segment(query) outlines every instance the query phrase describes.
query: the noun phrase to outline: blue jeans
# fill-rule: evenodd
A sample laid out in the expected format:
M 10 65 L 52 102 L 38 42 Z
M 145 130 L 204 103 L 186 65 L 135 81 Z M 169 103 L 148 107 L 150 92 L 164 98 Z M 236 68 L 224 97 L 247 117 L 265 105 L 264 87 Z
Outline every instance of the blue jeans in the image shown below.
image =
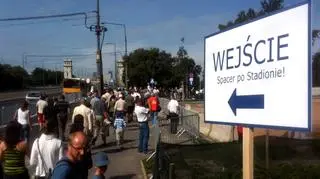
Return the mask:
M 27 125 L 22 125 L 21 132 L 21 139 L 25 141 L 26 142 L 28 142 L 29 138 L 30 128 L 29 124 L 25 124 Z
M 143 123 L 139 123 L 139 142 L 138 151 L 141 152 L 147 153 L 148 152 L 148 148 L 149 132 L 149 127 L 147 122 L 141 122 Z
M 153 125 L 157 124 L 157 120 L 158 112 L 153 111 L 149 114 L 151 114 L 152 125 Z

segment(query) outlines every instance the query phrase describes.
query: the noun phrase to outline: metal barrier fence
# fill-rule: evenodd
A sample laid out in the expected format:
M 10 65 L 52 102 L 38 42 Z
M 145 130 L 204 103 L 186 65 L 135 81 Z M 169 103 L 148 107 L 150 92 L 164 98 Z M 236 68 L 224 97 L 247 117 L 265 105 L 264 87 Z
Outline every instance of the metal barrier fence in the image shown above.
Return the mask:
M 174 179 L 175 177 L 175 164 L 171 162 L 171 160 L 169 156 L 166 153 L 163 148 L 161 140 L 158 140 L 157 147 L 156 145 L 156 150 L 154 154 L 155 156 L 153 168 L 153 174 L 152 178 L 155 179 Z M 159 137 L 160 139 L 161 137 L 161 133 Z
M 187 116 L 179 116 L 177 120 L 181 121 L 177 126 L 177 130 L 171 129 L 175 127 L 173 126 L 170 119 L 165 119 L 159 120 L 159 124 L 161 132 L 161 141 L 166 143 L 175 144 L 193 144 L 196 139 L 200 136 L 199 128 L 199 124 L 200 120 L 199 115 L 189 115 Z
M 177 132 L 173 133 L 171 131 L 171 120 L 167 117 L 169 113 L 167 109 L 167 106 L 169 102 L 169 100 L 164 98 L 160 98 L 160 103 L 162 110 L 159 115 L 159 121 L 160 129 L 164 131 L 161 136 L 161 140 L 163 140 L 163 142 L 175 144 L 180 144 L 185 143 L 189 144 L 193 141 L 189 142 L 191 137 L 192 141 L 193 140 L 198 138 L 200 135 L 200 117 L 198 113 L 186 109 L 182 106 L 180 106 L 180 112 L 178 121 Z

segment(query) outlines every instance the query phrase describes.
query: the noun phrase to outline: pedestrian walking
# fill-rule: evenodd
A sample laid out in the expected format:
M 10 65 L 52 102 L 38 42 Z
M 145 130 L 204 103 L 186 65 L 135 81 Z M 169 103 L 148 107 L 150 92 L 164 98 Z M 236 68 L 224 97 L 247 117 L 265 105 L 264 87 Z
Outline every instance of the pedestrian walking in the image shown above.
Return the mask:
M 29 179 L 29 174 L 27 169 L 25 165 L 25 157 L 27 154 L 27 149 L 28 147 L 26 142 L 20 139 L 21 134 L 21 126 L 18 122 L 14 121 L 10 121 L 7 125 L 5 131 L 4 137 L 4 141 L 0 145 L 0 158 L 3 164 L 3 178 L 6 179 Z
M 85 148 L 83 156 L 81 160 L 77 162 L 79 167 L 79 171 L 83 172 L 82 173 L 82 179 L 87 179 L 88 175 L 88 170 L 92 168 L 92 155 L 90 145 L 90 137 L 92 136 L 87 136 L 87 141 L 88 141 Z M 75 122 L 71 125 L 70 134 L 71 135 L 74 133 L 83 131 L 83 120 L 84 122 L 83 116 L 79 115 L 76 115 L 74 121 Z
M 116 101 L 116 97 L 115 95 L 111 95 L 110 98 L 109 102 L 107 104 L 107 110 L 109 119 L 112 124 L 114 121 L 115 115 L 114 117 L 115 113 L 114 115 L 114 109 Z
M 66 152 L 66 156 L 64 157 L 59 161 L 57 163 L 53 171 L 51 179 L 79 179 L 84 178 L 82 163 L 80 163 L 85 153 L 86 145 L 87 147 L 87 138 L 84 132 L 80 131 L 82 132 L 76 132 L 71 134 L 69 138 L 67 151 Z
M 58 127 L 57 113 L 56 109 L 54 105 L 54 101 L 53 98 L 49 97 L 47 99 L 47 103 L 48 105 L 43 109 L 43 113 L 45 124 L 42 129 L 42 131 L 45 130 L 46 125 L 50 120 L 50 124 L 54 126 L 54 133 L 56 136 L 57 137 L 59 136 Z
M 114 123 L 115 130 L 116 134 L 116 140 L 118 148 L 121 149 L 122 146 L 121 146 L 123 142 L 125 127 L 126 127 L 126 123 L 124 119 L 123 120 L 123 116 L 119 115 L 116 115 L 116 117 Z
M 74 123 L 75 116 L 77 115 L 81 115 L 83 118 L 83 127 L 84 127 L 83 131 L 86 135 L 90 136 L 92 134 L 93 126 L 93 121 L 91 112 L 89 106 L 88 108 L 86 104 L 87 102 L 83 97 L 80 101 L 80 105 L 74 108 L 72 118 L 72 123 Z
M 94 162 L 95 169 L 94 174 L 92 179 L 105 179 L 105 177 L 104 175 L 108 168 L 109 162 L 110 164 L 108 156 L 105 152 L 97 152 L 99 153 L 95 154 L 93 158 Z
M 159 100 L 156 94 L 157 93 L 153 93 L 150 95 L 152 96 L 147 99 L 148 105 L 150 111 L 152 123 L 153 126 L 157 124 L 157 121 L 158 113 L 161 109 Z
M 127 96 L 125 100 L 126 104 L 126 112 L 128 124 L 129 123 L 133 121 L 133 115 L 135 103 L 135 99 L 133 95 L 133 91 L 131 90 Z
M 106 109 L 105 106 L 104 102 L 98 97 L 98 93 L 95 91 L 93 94 L 94 98 L 92 98 L 90 104 L 91 104 L 91 108 L 95 117 L 95 121 L 94 122 L 95 126 L 94 129 L 94 133 L 92 143 L 94 145 L 99 135 L 99 133 L 101 137 L 104 145 L 106 145 L 106 137 L 109 136 L 109 125 L 106 125 L 106 123 L 104 121 L 108 119 L 108 116 L 105 109 Z
M 176 100 L 174 96 L 171 96 L 171 100 L 169 102 L 167 106 L 167 108 L 169 112 L 168 118 L 170 119 L 170 131 L 172 134 L 176 134 L 177 133 L 177 129 L 179 121 L 179 113 L 178 115 L 179 108 L 179 104 L 177 100 Z
M 44 126 L 45 123 L 44 114 L 43 115 L 44 109 L 47 105 L 48 106 L 47 100 L 46 102 L 45 99 L 46 97 L 43 93 L 40 97 L 39 101 L 36 103 L 37 113 L 39 128 L 40 132 Z
M 139 126 L 139 139 L 138 152 L 147 154 L 148 152 L 149 131 L 148 119 L 149 109 L 144 107 L 141 99 L 138 99 L 134 111 L 137 117 L 137 119 Z
M 116 115 L 120 115 L 124 117 L 125 115 L 125 109 L 126 103 L 124 99 L 125 99 L 125 98 L 124 94 L 121 93 L 119 94 L 119 98 L 116 102 L 114 108 L 114 114 Z
M 55 106 L 57 113 L 58 127 L 59 133 L 59 137 L 63 142 L 65 139 L 65 134 L 66 124 L 68 120 L 68 115 L 70 111 L 70 106 L 68 102 L 66 100 L 65 102 L 65 97 L 64 95 L 60 95 L 57 102 Z
M 32 146 L 30 158 L 30 165 L 32 166 L 36 166 L 35 177 L 37 179 L 41 179 L 50 178 L 52 174 L 52 171 L 55 166 L 55 165 L 63 156 L 63 150 L 62 141 L 55 136 L 56 131 L 55 127 L 55 123 L 52 120 L 48 120 L 46 124 L 44 133 L 38 138 L 36 139 L 35 140 Z
M 15 112 L 14 119 L 20 124 L 21 124 L 22 129 L 21 134 L 21 139 L 26 141 L 24 142 L 28 143 L 29 142 L 29 138 L 30 132 L 32 129 L 30 119 L 30 112 L 28 108 L 29 104 L 27 101 L 23 101 L 20 108 Z

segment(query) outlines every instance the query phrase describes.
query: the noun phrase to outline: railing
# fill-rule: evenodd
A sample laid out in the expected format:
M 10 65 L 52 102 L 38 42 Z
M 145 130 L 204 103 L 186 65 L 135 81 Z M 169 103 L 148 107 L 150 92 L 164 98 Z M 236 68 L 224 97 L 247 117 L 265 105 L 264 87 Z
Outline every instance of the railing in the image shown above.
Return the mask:
M 161 140 L 159 140 L 159 141 L 156 148 L 155 154 L 154 154 L 155 156 L 153 168 L 153 179 L 175 179 L 175 167 L 174 163 L 170 162 L 171 161 L 170 157 L 166 154 L 161 143 Z
M 166 152 L 164 148 L 164 143 L 179 144 L 187 144 L 194 143 L 194 139 L 197 139 L 200 135 L 199 124 L 200 126 L 200 118 L 198 114 L 194 112 L 187 110 L 182 106 L 180 106 L 181 112 L 179 116 L 175 119 L 178 120 L 178 125 L 176 131 L 171 131 L 171 120 L 167 117 L 168 113 L 167 106 L 169 100 L 164 98 L 160 98 L 160 103 L 162 110 L 158 116 L 158 124 L 152 130 L 152 135 L 156 141 L 155 146 L 156 150 L 147 160 L 154 158 L 153 172 L 152 179 L 175 179 L 175 166 L 170 157 Z
M 181 142 L 185 139 L 182 138 L 190 138 L 195 139 L 199 138 L 200 134 L 200 117 L 198 113 L 185 109 L 181 104 L 180 107 L 180 112 L 178 121 L 179 119 L 177 134 L 176 132 L 174 137 L 174 135 L 170 135 L 171 133 L 170 127 L 171 123 L 171 120 L 166 117 L 169 113 L 167 109 L 167 105 L 169 101 L 169 100 L 164 98 L 160 98 L 160 103 L 162 110 L 159 115 L 160 117 L 159 121 L 161 129 L 162 130 L 166 130 L 169 132 L 163 133 L 162 137 L 164 141 L 175 144 L 176 143 L 183 143 Z M 183 133 L 188 135 L 187 137 L 183 137 Z

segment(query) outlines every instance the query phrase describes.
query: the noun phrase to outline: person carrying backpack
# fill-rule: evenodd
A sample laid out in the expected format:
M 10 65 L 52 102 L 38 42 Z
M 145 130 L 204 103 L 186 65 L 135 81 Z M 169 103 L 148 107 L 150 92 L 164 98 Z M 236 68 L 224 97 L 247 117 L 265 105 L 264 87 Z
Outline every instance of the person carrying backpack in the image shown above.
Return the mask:
M 81 166 L 81 162 L 83 159 L 85 152 L 87 144 L 87 138 L 84 132 L 80 131 L 71 134 L 69 138 L 68 145 L 66 153 L 66 156 L 64 157 L 59 161 L 57 163 L 53 171 L 51 179 L 79 179 L 84 178 L 83 174 L 83 167 Z

